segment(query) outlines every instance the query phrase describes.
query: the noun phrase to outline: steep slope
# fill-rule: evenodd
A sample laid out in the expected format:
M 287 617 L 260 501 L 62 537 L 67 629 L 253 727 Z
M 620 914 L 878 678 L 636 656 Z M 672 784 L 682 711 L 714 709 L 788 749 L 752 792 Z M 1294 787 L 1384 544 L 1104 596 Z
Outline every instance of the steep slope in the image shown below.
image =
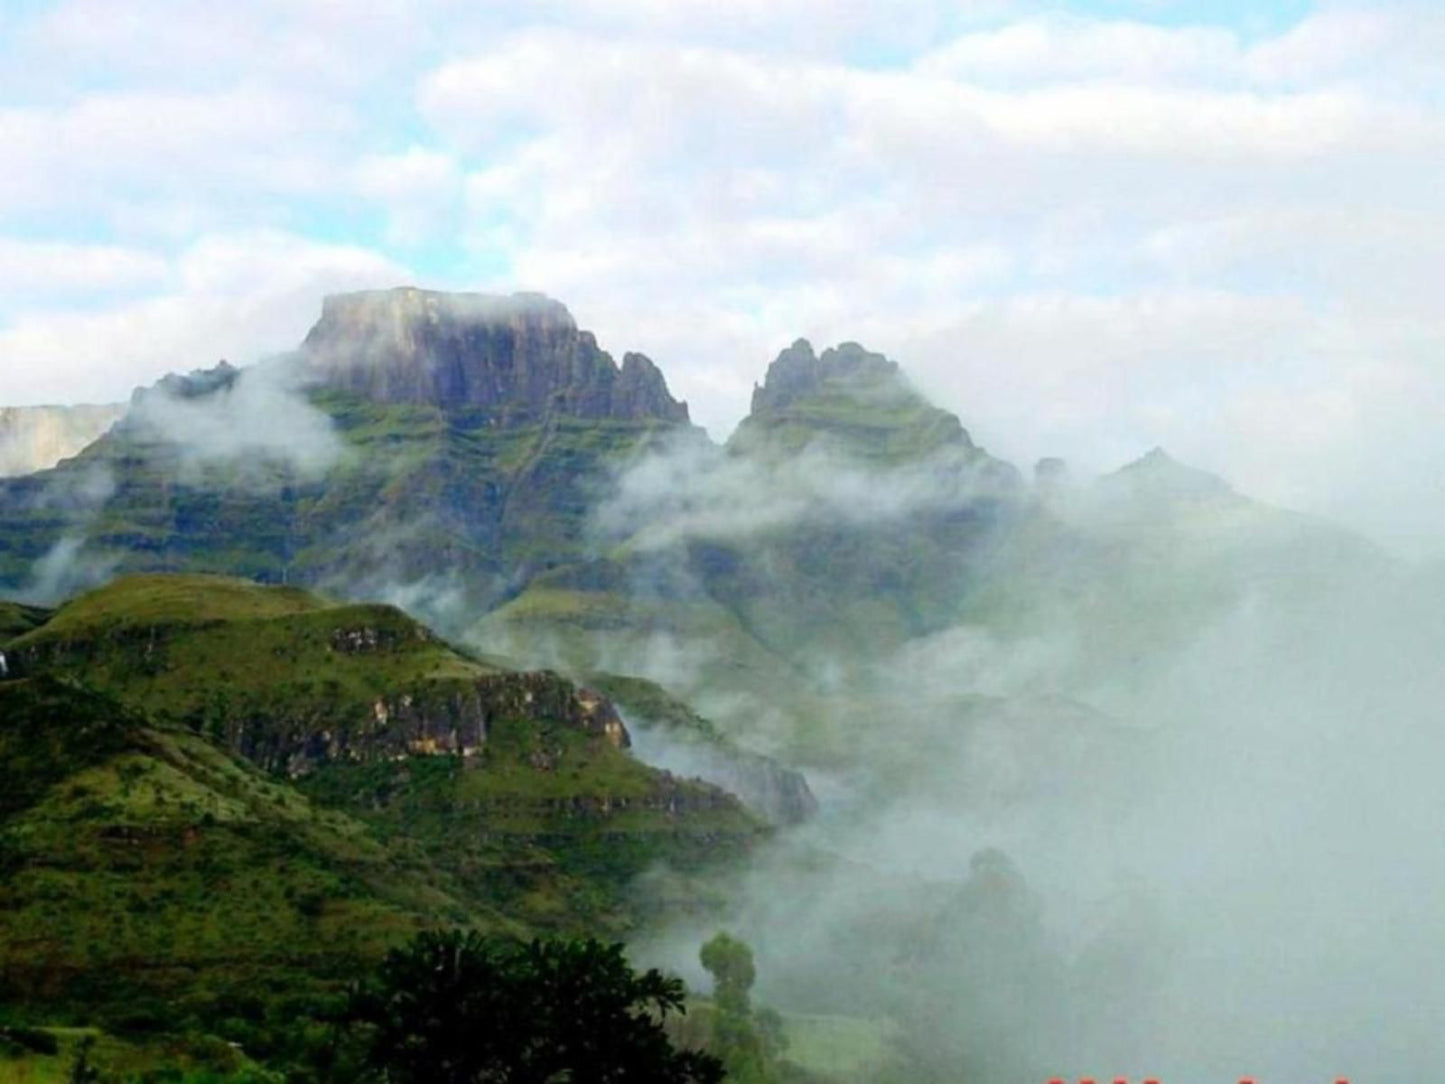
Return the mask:
M 425 863 L 379 843 L 360 823 L 324 810 L 196 735 L 160 724 L 110 698 L 65 679 L 43 676 L 0 684 L 0 834 L 0 1001 L 24 1003 L 29 1013 L 132 1022 L 150 1013 L 153 1024 L 216 1016 L 225 1000 L 284 987 L 300 1000 L 341 983 L 359 960 L 373 958 L 403 933 L 446 918 L 502 931 L 516 928 L 487 907 L 464 904 Z
M 763 825 L 725 791 L 650 768 L 628 754 L 629 734 L 610 702 L 551 673 L 517 672 L 462 655 L 393 607 L 329 603 L 295 588 L 265 587 L 215 576 L 128 576 L 61 607 L 48 622 L 4 645 L 13 675 L 75 675 L 136 710 L 207 738 L 367 823 L 378 835 L 419 848 L 464 899 L 500 909 L 529 926 L 570 929 L 624 928 L 635 919 L 627 888 L 637 873 L 662 861 L 687 870 L 743 853 L 763 835 Z
M 957 451 L 962 459 L 986 461 L 956 417 L 930 403 L 909 384 L 898 364 L 853 342 L 826 349 L 819 357 L 806 339 L 800 339 L 774 359 L 761 386 L 755 386 L 751 410 L 730 439 L 729 446 L 737 452 L 778 457 L 794 455 L 817 443 L 827 450 L 871 463 L 915 462 L 946 449 Z M 1006 474 L 1004 464 L 994 463 L 994 468 Z
M 636 747 L 647 762 L 689 776 L 695 775 L 734 793 L 751 809 L 775 824 L 792 825 L 804 822 L 815 814 L 819 805 L 802 773 L 783 767 L 778 761 L 741 747 L 685 703 L 655 683 L 640 678 L 594 672 L 586 677 L 587 683 L 611 698 L 632 721 L 630 729 Z
M 1319 597 L 1329 584 L 1389 577 L 1392 560 L 1366 539 L 1322 521 L 1264 504 L 1240 494 L 1222 479 L 1179 462 L 1157 447 L 1144 456 L 1052 505 L 1069 529 L 1069 545 L 1031 555 L 1022 566 L 1008 603 L 1038 626 L 1047 620 L 1072 634 L 1077 645 L 1076 681 L 1142 682 L 1177 651 L 1247 607 L 1292 608 Z
M 1039 516 L 1013 469 L 976 446 L 955 416 L 932 405 L 909 385 L 896 364 L 853 343 L 816 354 L 801 340 L 775 359 L 747 417 L 723 451 L 680 449 L 643 466 L 599 518 L 617 527 L 614 547 L 604 559 L 549 571 L 479 624 L 477 641 L 510 652 L 550 651 L 560 664 L 579 671 L 614 670 L 658 680 L 721 720 L 777 714 L 812 717 L 830 714 L 818 694 L 836 681 L 836 671 L 968 618 L 982 604 L 1009 541 Z M 817 752 L 816 743 L 790 724 L 780 746 Z
M 324 386 L 376 402 L 489 410 L 508 423 L 555 414 L 595 419 L 606 418 L 684 423 L 689 419 L 686 405 L 673 400 L 658 369 L 641 354 L 627 354 L 620 369 L 589 332 L 580 331 L 564 306 L 539 294 L 520 294 L 504 297 L 402 288 L 327 297 L 320 318 L 301 347 L 302 366 Z
M 120 405 L 80 405 L 73 406 L 0 407 L 0 478 L 24 475 L 51 468 L 63 460 L 72 457 L 104 434 L 125 412 Z
M 639 354 L 616 364 L 558 303 L 527 294 L 512 298 L 438 294 L 408 289 L 327 298 L 322 317 L 295 354 L 243 371 L 226 365 L 165 381 L 137 398 L 126 420 L 82 455 L 50 471 L 0 484 L 0 587 L 51 600 L 117 571 L 201 571 L 330 587 L 362 598 L 402 592 L 440 621 L 449 609 L 484 607 L 513 592 L 541 570 L 580 557 L 587 509 L 614 467 L 662 435 L 687 427 L 686 406 L 671 399 L 660 372 Z

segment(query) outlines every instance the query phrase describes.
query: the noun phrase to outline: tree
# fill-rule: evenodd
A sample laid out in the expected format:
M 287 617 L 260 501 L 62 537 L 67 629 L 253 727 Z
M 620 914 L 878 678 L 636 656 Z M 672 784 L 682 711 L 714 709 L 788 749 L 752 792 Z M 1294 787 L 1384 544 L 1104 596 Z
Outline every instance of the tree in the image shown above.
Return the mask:
M 713 977 L 715 986 L 714 995 L 720 1007 L 725 1005 L 745 1014 L 749 1012 L 749 993 L 757 975 L 752 952 L 748 945 L 725 932 L 719 932 L 701 948 L 699 956 L 701 964 Z
M 369 1031 L 368 1064 L 378 1078 L 397 1084 L 605 1084 L 640 1081 L 659 1084 L 717 1084 L 724 1078 L 721 1063 L 707 1054 L 674 1050 L 660 1023 L 668 1013 L 685 1011 L 683 982 L 654 970 L 638 975 L 625 960 L 622 946 L 586 941 L 534 941 L 525 945 L 486 940 L 474 933 L 424 933 L 387 957 L 375 978 L 354 992 L 347 1017 Z
M 755 1025 L 750 1002 L 750 991 L 757 975 L 752 952 L 747 944 L 725 932 L 719 932 L 701 948 L 699 955 L 701 964 L 713 976 L 716 1011 L 713 1026 L 712 1048 L 717 1052 L 731 1077 L 743 1082 L 765 1081 L 770 1078 L 768 1050 Z

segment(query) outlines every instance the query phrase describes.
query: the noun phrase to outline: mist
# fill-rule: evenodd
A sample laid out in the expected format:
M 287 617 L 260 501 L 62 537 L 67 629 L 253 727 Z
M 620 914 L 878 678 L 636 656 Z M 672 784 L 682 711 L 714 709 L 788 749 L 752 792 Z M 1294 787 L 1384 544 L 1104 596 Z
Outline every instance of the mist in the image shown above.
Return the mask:
M 1079 578 L 1078 552 L 1035 546 L 1031 564 L 974 565 L 1027 614 L 1023 621 L 967 620 L 899 639 L 880 626 L 873 651 L 812 655 L 783 699 L 724 678 L 719 642 L 675 628 L 597 634 L 590 649 L 596 665 L 646 675 L 685 695 L 740 744 L 773 752 L 805 771 L 823 807 L 811 824 L 783 832 L 749 871 L 728 882 L 726 912 L 653 931 L 638 954 L 696 977 L 695 947 L 723 922 L 758 950 L 760 998 L 784 1011 L 886 1018 L 898 1028 L 892 1079 L 1001 1080 L 1152 1075 L 1169 1081 L 1429 1079 L 1445 1054 L 1437 1023 L 1445 1006 L 1445 938 L 1430 913 L 1445 887 L 1445 846 L 1438 838 L 1445 797 L 1432 779 L 1445 752 L 1445 675 L 1435 660 L 1445 623 L 1445 578 L 1438 569 L 1399 562 L 1332 526 L 1252 503 L 1222 483 L 1171 464 L 1165 482 L 1126 473 L 1067 494 L 1019 492 L 994 541 L 1034 538 L 1041 519 L 1107 551 L 1128 548 L 1083 595 L 1041 593 L 1038 583 Z M 598 536 L 614 542 L 630 523 L 634 576 L 662 577 L 633 591 L 707 596 L 681 553 L 722 540 L 756 553 L 766 583 L 769 547 L 787 533 L 831 527 L 886 533 L 979 498 L 936 464 L 893 472 L 818 449 L 780 468 L 690 444 L 635 463 L 597 514 Z M 645 735 L 637 753 L 673 770 L 706 775 L 709 765 Z M 830 742 L 792 740 L 824 729 Z
M 134 396 L 124 424 L 149 439 L 169 445 L 179 458 L 174 470 L 179 481 L 200 483 L 211 469 L 224 469 L 226 484 L 265 489 L 275 484 L 274 473 L 278 467 L 301 479 L 319 479 L 344 456 L 345 448 L 329 417 L 306 399 L 301 372 L 289 357 L 283 356 L 238 369 L 223 362 L 213 370 L 199 370 L 186 376 L 173 375 Z

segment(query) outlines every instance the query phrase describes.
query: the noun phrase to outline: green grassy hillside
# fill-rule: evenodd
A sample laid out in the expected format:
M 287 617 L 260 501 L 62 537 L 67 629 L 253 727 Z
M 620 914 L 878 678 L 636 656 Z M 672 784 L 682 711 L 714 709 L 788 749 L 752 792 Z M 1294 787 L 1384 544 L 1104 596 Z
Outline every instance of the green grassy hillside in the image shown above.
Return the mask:
M 518 928 L 479 901 L 464 902 L 424 860 L 381 842 L 358 821 L 315 804 L 194 734 L 160 725 L 107 696 L 66 680 L 43 676 L 0 684 L 0 775 L 10 782 L 0 800 L 0 1009 L 53 1023 L 54 1019 L 105 1020 L 130 1029 L 171 1029 L 191 1019 L 214 1022 L 232 1013 L 236 999 L 315 998 L 340 985 L 359 959 L 372 959 L 397 938 L 425 925 L 446 921 L 505 931 Z M 242 1013 L 263 1018 L 269 1006 L 260 1003 Z
M 379 838 L 411 849 L 440 872 L 460 898 L 507 913 L 524 926 L 566 930 L 625 929 L 637 919 L 627 889 L 635 875 L 662 861 L 686 871 L 742 853 L 765 832 L 762 823 L 726 792 L 651 768 L 630 756 L 626 729 L 608 700 L 549 672 L 518 673 L 461 653 L 394 608 L 331 603 L 305 592 L 214 577 L 146 575 L 125 577 L 63 605 L 47 622 L 4 645 L 14 673 L 75 676 L 129 708 L 244 757 L 328 807 L 347 811 Z
M 345 584 L 358 594 L 383 585 L 421 581 L 443 570 L 464 570 L 454 585 L 473 607 L 493 603 L 515 579 L 581 556 L 584 524 L 592 495 L 614 464 L 676 426 L 655 420 L 587 419 L 558 416 L 542 419 L 501 419 L 482 409 L 376 403 L 339 391 L 315 391 L 311 402 L 332 424 L 341 452 L 321 474 L 266 460 L 197 461 L 191 453 L 132 420 L 123 422 L 80 455 L 45 473 L 0 482 L 0 589 L 34 591 L 42 560 L 64 539 L 85 559 L 78 567 L 135 571 L 223 573 L 272 583 Z

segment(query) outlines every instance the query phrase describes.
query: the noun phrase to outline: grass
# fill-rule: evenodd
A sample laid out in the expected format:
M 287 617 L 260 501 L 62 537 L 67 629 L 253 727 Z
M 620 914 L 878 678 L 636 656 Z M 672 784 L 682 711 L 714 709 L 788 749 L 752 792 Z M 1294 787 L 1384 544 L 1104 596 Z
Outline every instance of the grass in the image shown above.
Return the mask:
M 6 647 L 30 678 L 0 684 L 0 770 L 25 783 L 0 795 L 0 853 L 10 872 L 0 890 L 0 975 L 27 1000 L 62 1006 L 110 1004 L 135 992 L 166 999 L 190 989 L 204 1006 L 250 983 L 323 994 L 336 977 L 423 924 L 457 922 L 508 932 L 626 933 L 640 920 L 630 881 L 662 861 L 686 873 L 742 854 L 767 832 L 761 822 L 716 788 L 675 779 L 632 758 L 605 726 L 607 708 L 555 674 L 512 674 L 455 650 L 393 607 L 343 605 L 292 589 L 204 576 L 139 575 L 77 598 Z M 470 757 L 414 752 L 469 719 L 486 731 Z M 299 769 L 297 754 L 320 741 L 337 752 L 310 754 Z
M 878 1079 L 890 1061 L 898 1031 L 897 1026 L 890 1021 L 854 1017 L 784 1014 L 784 1033 L 787 1039 L 786 1058 L 806 1071 L 840 1084 L 864 1084 Z
M 239 997 L 261 998 L 260 1018 L 281 1013 L 267 1006 L 281 996 L 300 1006 L 335 993 L 361 961 L 374 960 L 395 941 L 429 924 L 458 922 L 503 932 L 519 928 L 478 901 L 465 902 L 425 859 L 385 843 L 360 821 L 321 806 L 189 732 L 164 728 L 107 697 L 48 676 L 0 684 L 0 773 L 26 785 L 6 791 L 0 825 L 0 1013 L 22 1011 L 36 1023 L 108 1021 L 116 1027 L 165 1031 L 202 1025 L 226 1035 L 227 1005 Z
M 84 1042 L 87 1062 L 100 1072 L 102 1080 L 121 1080 L 149 1084 L 280 1084 L 280 1075 L 270 1073 L 226 1041 L 202 1036 L 131 1039 L 118 1037 L 96 1028 L 49 1028 L 43 1030 L 57 1041 L 58 1051 L 52 1055 L 28 1052 L 7 1056 L 0 1053 L 0 1084 L 67 1084 Z

